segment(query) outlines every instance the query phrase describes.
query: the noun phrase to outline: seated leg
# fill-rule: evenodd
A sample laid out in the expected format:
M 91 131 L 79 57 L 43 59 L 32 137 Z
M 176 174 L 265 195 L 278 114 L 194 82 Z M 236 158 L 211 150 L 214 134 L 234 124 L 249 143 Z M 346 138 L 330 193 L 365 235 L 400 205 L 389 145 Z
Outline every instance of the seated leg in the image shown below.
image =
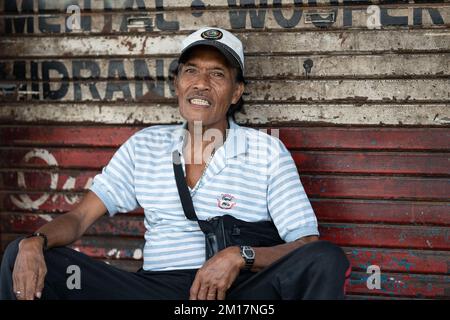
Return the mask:
M 44 253 L 47 268 L 42 299 L 165 299 L 187 299 L 189 295 L 189 289 L 195 277 L 196 270 L 152 271 L 129 272 L 122 270 L 69 248 L 65 247 L 51 248 Z M 5 252 L 1 266 L 0 285 L 0 299 L 16 299 L 13 289 L 12 274 L 18 250 L 18 244 L 21 239 L 17 239 L 9 244 Z M 72 286 L 74 271 L 73 266 L 79 271 L 80 281 L 79 288 Z
M 350 264 L 343 250 L 337 246 L 327 241 L 316 241 L 305 245 L 295 250 L 266 268 L 230 290 L 227 296 L 230 299 L 282 299 L 286 300 L 309 299 L 343 299 L 345 294 L 344 289 L 346 278 L 349 274 Z

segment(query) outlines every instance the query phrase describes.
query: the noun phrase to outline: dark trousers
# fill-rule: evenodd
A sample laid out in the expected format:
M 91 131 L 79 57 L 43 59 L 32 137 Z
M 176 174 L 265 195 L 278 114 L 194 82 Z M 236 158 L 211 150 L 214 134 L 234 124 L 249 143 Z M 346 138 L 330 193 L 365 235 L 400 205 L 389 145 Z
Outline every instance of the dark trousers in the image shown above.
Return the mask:
M 189 298 L 189 291 L 196 274 L 197 269 L 165 271 L 146 271 L 128 272 L 94 259 L 67 247 L 49 249 L 44 255 L 47 267 L 47 273 L 41 299 L 78 299 L 82 300 L 101 299 L 179 299 L 183 300 Z M 255 299 L 344 299 L 344 286 L 350 272 L 349 263 L 342 249 L 326 241 L 317 241 L 300 247 L 258 273 L 242 271 L 227 293 L 227 299 L 235 300 L 246 299 L 250 300 Z M 15 299 L 12 281 L 12 272 L 18 249 L 19 238 L 9 244 L 5 252 L 1 266 L 0 281 L 0 299 Z M 80 289 L 75 288 L 69 289 L 67 283 L 72 274 L 67 268 L 72 265 L 79 266 L 80 276 Z

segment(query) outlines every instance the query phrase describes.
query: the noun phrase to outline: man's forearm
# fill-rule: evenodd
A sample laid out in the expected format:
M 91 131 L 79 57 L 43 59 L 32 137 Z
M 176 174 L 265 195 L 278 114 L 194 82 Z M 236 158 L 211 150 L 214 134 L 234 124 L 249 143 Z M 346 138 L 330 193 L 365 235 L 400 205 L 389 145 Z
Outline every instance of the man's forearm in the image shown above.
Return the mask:
M 49 248 L 68 245 L 72 243 L 78 239 L 82 234 L 81 230 L 80 223 L 76 216 L 70 213 L 68 213 L 60 216 L 48 223 L 39 228 L 36 232 L 42 233 L 46 235 L 48 240 L 47 246 Z
M 277 260 L 288 254 L 294 250 L 310 242 L 317 241 L 319 238 L 316 236 L 306 236 L 308 237 L 303 237 L 295 241 L 271 247 L 254 247 L 255 253 L 255 260 L 251 271 L 259 271 L 268 266 Z
M 89 191 L 78 206 L 71 211 L 56 218 L 35 231 L 45 234 L 48 240 L 47 244 L 48 248 L 68 245 L 79 239 L 92 224 L 106 212 L 106 208 L 98 197 L 93 193 Z M 25 240 L 29 243 L 33 243 L 42 245 L 43 241 L 42 237 L 33 237 Z
M 46 246 L 49 248 L 68 245 L 72 243 L 80 237 L 80 231 L 79 222 L 77 218 L 69 213 L 60 216 L 36 230 L 36 232 L 42 233 L 46 235 L 48 241 Z M 43 248 L 44 241 L 42 237 L 33 237 L 22 240 L 26 244 L 36 248 Z

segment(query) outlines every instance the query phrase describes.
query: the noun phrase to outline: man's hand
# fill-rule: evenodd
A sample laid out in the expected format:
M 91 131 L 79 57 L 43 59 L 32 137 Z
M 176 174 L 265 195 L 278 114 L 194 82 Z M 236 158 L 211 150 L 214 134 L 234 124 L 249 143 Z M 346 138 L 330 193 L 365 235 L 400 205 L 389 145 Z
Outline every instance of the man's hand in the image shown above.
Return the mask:
M 240 253 L 240 248 L 236 246 L 237 247 L 229 247 L 219 252 L 211 258 L 198 270 L 190 291 L 190 300 L 224 300 L 227 291 L 239 274 L 240 270 L 245 266 L 245 262 Z
M 33 300 L 35 297 L 40 298 L 44 287 L 44 281 L 47 270 L 42 248 L 43 242 L 41 237 L 34 237 L 32 238 L 20 240 L 19 249 L 15 263 L 13 273 L 13 289 L 18 300 Z
M 79 205 L 69 212 L 59 216 L 35 231 L 46 234 L 48 240 L 47 244 L 48 248 L 65 246 L 70 244 L 80 238 L 91 225 L 107 212 L 107 210 L 101 199 L 93 191 L 88 191 Z M 44 257 L 43 248 L 43 237 L 32 237 L 21 240 L 13 271 L 13 288 L 18 300 L 33 300 L 35 297 L 40 298 L 44 285 L 44 281 L 47 270 Z

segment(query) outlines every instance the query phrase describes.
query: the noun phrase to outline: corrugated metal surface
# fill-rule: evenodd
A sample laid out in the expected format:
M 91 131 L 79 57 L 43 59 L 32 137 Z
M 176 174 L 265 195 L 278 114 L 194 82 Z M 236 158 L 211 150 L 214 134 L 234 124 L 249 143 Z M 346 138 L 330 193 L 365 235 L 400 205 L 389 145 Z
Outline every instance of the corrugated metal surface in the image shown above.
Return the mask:
M 449 251 L 450 199 L 450 3 L 446 1 L 224 1 L 159 1 L 34 0 L 0 1 L 0 225 L 2 247 L 19 234 L 29 232 L 76 204 L 96 173 L 107 163 L 116 148 L 134 132 L 147 125 L 180 122 L 170 76 L 182 37 L 204 24 L 232 29 L 245 44 L 248 68 L 245 112 L 238 115 L 238 121 L 247 125 L 280 129 L 280 137 L 291 151 L 319 219 L 323 236 L 344 247 L 354 266 L 349 293 L 355 298 L 384 297 L 450 298 Z M 79 250 L 127 269 L 137 269 L 142 255 L 142 211 L 109 219 L 102 219 L 75 245 Z M 366 285 L 368 265 L 380 265 L 382 272 L 382 289 L 369 290 Z M 79 6 L 81 14 L 78 30 L 73 30 L 78 21 L 67 8 L 71 5 Z

